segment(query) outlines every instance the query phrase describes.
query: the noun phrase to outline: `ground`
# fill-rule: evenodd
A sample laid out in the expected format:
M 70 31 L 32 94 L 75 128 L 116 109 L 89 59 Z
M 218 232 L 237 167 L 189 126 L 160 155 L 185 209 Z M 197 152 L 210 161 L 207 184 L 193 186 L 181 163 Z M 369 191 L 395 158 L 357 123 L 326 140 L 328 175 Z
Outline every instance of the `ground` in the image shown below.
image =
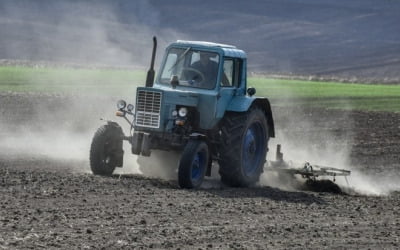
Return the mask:
M 255 188 L 230 188 L 221 186 L 216 178 L 209 179 L 201 190 L 181 190 L 176 181 L 145 177 L 138 174 L 119 174 L 107 178 L 90 174 L 88 163 L 88 147 L 95 128 L 99 124 L 88 124 L 88 120 L 93 119 L 100 114 L 98 105 L 90 105 L 90 101 L 109 98 L 9 92 L 0 94 L 1 134 L 0 151 L 0 247 L 5 249 L 100 248 L 109 249 L 132 248 L 185 249 L 190 248 L 277 249 L 298 248 L 302 249 L 369 248 L 398 249 L 400 244 L 400 187 L 396 180 L 399 180 L 399 134 L 400 113 L 343 111 L 311 108 L 307 109 L 273 106 L 278 137 L 270 142 L 270 157 L 273 157 L 273 148 L 276 143 L 282 143 L 286 158 L 303 151 L 312 155 L 310 160 L 323 160 L 328 154 L 332 159 L 328 163 L 340 163 L 351 168 L 356 176 L 343 186 L 347 194 L 322 193 L 293 189 L 269 183 L 267 177 Z M 302 154 L 296 160 L 306 156 Z

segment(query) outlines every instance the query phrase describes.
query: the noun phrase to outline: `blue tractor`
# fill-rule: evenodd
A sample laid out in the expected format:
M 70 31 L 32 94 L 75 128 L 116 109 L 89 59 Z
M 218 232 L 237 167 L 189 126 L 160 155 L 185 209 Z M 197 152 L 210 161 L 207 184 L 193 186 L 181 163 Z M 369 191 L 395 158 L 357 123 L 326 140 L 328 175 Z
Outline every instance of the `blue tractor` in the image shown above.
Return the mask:
M 120 126 L 115 122 L 109 121 L 97 130 L 93 138 L 90 151 L 90 164 L 92 172 L 99 175 L 111 175 L 116 167 L 122 167 L 124 152 L 122 146 L 124 139 L 131 144 L 131 152 L 136 155 L 151 156 L 151 150 L 180 151 L 180 160 L 178 166 L 178 181 L 181 188 L 197 188 L 202 184 L 204 177 L 210 175 L 213 162 L 217 162 L 222 182 L 229 186 L 244 187 L 254 184 L 258 181 L 265 165 L 269 138 L 274 137 L 274 124 L 269 99 L 255 96 L 255 89 L 247 87 L 246 65 L 247 61 L 245 52 L 230 45 L 193 41 L 177 41 L 167 47 L 158 75 L 155 80 L 154 64 L 157 42 L 155 36 L 150 69 L 147 75 L 146 86 L 137 88 L 135 105 L 129 104 L 122 100 L 117 103 L 117 115 L 124 118 L 132 125 L 130 135 L 126 136 Z

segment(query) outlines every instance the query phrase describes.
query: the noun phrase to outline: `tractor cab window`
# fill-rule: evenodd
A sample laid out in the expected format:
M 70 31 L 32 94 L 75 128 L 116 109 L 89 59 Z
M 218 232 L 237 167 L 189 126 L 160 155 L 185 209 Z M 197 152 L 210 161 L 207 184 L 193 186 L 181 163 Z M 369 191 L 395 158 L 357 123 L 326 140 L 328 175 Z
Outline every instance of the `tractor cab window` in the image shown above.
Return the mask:
M 197 88 L 212 89 L 214 88 L 217 80 L 218 72 L 218 67 L 220 58 L 217 53 L 196 50 L 189 48 L 185 49 L 171 48 L 168 52 L 160 75 L 159 82 L 165 84 L 171 84 L 172 78 L 179 85 L 188 86 Z
M 225 59 L 224 62 L 224 68 L 223 66 L 224 71 L 224 75 L 221 81 L 221 86 L 226 86 L 231 87 L 233 82 L 234 63 L 233 59 Z M 225 77 L 225 81 L 224 79 Z
M 239 86 L 240 78 L 241 60 L 236 58 L 225 58 L 224 61 L 223 70 L 224 68 L 224 74 L 222 75 L 221 82 L 221 86 L 226 87 L 230 87 L 234 86 L 237 87 Z

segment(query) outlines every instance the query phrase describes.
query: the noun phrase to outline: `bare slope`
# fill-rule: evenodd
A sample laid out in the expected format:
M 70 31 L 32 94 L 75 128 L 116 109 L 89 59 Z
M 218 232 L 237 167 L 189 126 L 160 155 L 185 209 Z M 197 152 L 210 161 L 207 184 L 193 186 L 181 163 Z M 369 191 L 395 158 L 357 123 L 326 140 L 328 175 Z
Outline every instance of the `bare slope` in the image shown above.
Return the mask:
M 234 44 L 246 50 L 249 55 L 249 65 L 252 71 L 269 73 L 331 76 L 336 76 L 349 78 L 358 77 L 371 80 L 375 79 L 399 82 L 400 70 L 400 1 L 355 0 L 351 1 L 318 0 L 301 1 L 295 0 L 245 1 L 190 1 L 176 0 L 164 1 L 160 0 L 140 1 L 70 1 L 6 0 L 0 2 L 0 58 L 73 61 L 110 64 L 147 65 L 150 48 L 151 35 L 159 35 L 161 46 L 177 39 L 207 40 Z

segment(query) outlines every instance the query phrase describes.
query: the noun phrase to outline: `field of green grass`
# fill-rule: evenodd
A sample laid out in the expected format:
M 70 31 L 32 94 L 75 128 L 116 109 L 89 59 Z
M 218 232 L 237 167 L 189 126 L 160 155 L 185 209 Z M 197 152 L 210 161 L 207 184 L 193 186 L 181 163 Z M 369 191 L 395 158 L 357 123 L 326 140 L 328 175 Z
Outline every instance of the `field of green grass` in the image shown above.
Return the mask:
M 281 101 L 289 105 L 316 106 L 338 109 L 357 110 L 380 111 L 400 112 L 400 85 L 370 84 L 350 83 L 325 82 L 294 80 L 274 79 L 258 78 L 250 78 L 248 85 L 256 87 L 258 95 L 264 95 L 269 97 L 277 103 Z
M 129 92 L 134 93 L 136 86 L 143 83 L 146 75 L 144 71 L 115 70 L 107 69 L 83 69 L 61 68 L 38 68 L 17 66 L 15 67 L 0 67 L 0 91 L 18 91 L 41 92 L 69 93 L 90 94 L 108 94 L 117 95 L 120 93 Z
M 400 112 L 400 85 L 366 84 L 358 84 L 293 80 L 261 78 L 249 78 L 248 85 L 257 88 L 257 96 L 265 96 L 271 99 L 272 104 L 278 106 L 290 105 L 315 106 L 338 109 L 349 109 L 383 111 Z M 11 67 L 0 67 L 0 92 L 11 91 L 45 92 L 91 94 L 108 95 L 128 95 L 125 93 L 134 93 L 137 86 L 144 85 L 146 72 L 140 71 L 101 69 L 79 69 L 57 68 L 37 68 L 17 66 Z

